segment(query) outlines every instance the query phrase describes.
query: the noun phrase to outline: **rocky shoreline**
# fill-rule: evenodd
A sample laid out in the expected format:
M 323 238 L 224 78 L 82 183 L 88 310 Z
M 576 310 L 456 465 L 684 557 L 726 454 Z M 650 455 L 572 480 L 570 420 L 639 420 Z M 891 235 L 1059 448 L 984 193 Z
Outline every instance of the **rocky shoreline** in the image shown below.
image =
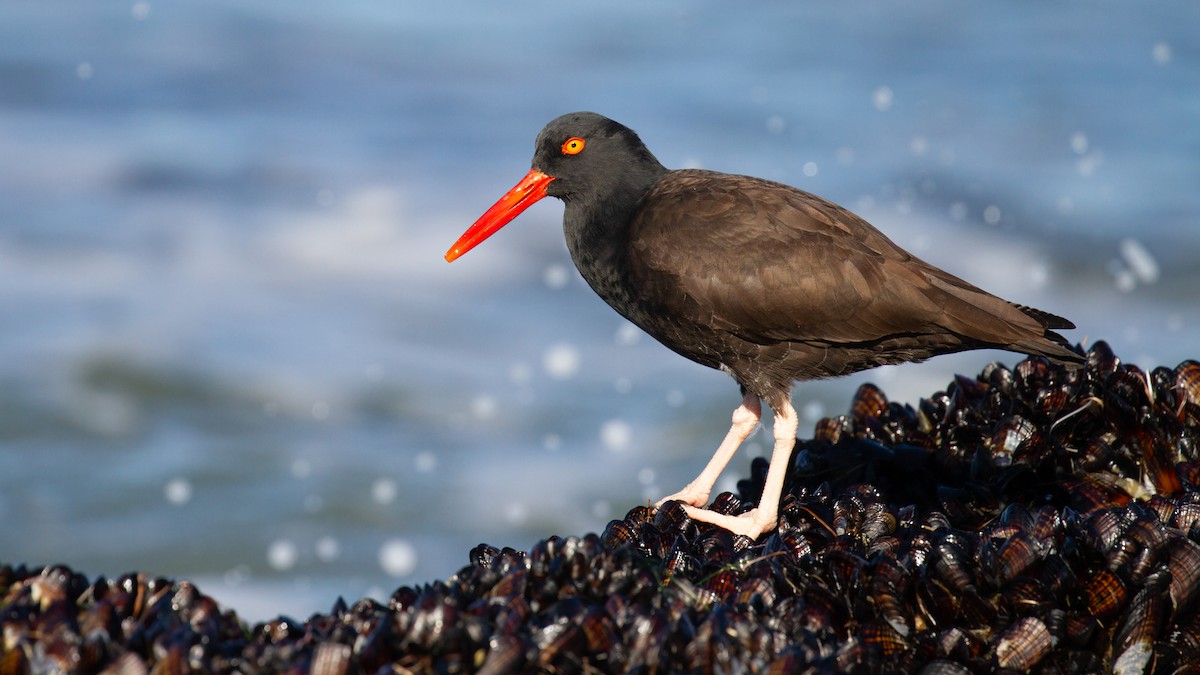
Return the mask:
M 1103 342 L 1090 347 L 1086 367 L 1071 371 L 1040 359 L 1026 359 L 1011 369 L 992 363 L 976 379 L 961 376 L 914 407 L 893 403 L 870 384 L 860 388 L 847 415 L 821 420 L 812 439 L 797 443 L 776 531 L 755 541 L 691 521 L 674 502 L 657 511 L 639 506 L 598 534 L 542 540 L 527 553 L 481 545 L 469 552 L 469 564 L 444 581 L 398 589 L 385 604 L 366 599 L 299 621 L 287 617 L 249 627 L 189 582 L 138 576 L 91 579 L 66 567 L 0 566 L 0 673 L 82 672 L 135 673 L 230 672 L 358 673 L 449 672 L 812 672 L 989 673 L 1200 672 L 1200 362 L 1146 372 L 1120 361 Z M 767 462 L 758 459 L 737 494 L 720 494 L 712 507 L 732 514 L 749 508 L 761 490 Z

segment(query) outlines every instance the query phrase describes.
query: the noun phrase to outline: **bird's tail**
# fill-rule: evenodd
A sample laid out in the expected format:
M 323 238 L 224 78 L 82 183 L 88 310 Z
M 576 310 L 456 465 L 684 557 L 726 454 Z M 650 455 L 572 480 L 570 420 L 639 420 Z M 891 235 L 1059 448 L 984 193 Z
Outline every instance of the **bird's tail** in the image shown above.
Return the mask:
M 1085 360 L 1084 355 L 1053 329 L 1072 329 L 1076 326 L 1067 319 L 1054 314 L 1023 305 L 1013 304 L 1016 308 L 1042 325 L 1044 332 L 1041 338 L 1013 343 L 1012 348 L 1031 355 L 1043 356 L 1053 361 L 1069 367 L 1081 365 Z

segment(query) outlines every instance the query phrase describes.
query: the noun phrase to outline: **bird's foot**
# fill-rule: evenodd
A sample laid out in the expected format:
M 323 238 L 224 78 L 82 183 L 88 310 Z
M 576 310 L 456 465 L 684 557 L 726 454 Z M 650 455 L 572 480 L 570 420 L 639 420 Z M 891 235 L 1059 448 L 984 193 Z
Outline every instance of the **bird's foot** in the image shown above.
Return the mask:
M 694 486 L 694 484 L 690 484 L 676 493 L 663 498 L 655 503 L 655 509 L 660 508 L 669 501 L 678 501 L 686 506 L 697 507 L 704 507 L 708 502 L 710 490 L 702 490 Z
M 757 508 L 737 516 L 722 514 L 713 511 L 697 508 L 693 506 L 684 506 L 684 510 L 690 518 L 697 521 L 710 523 L 730 531 L 735 534 L 747 536 L 752 539 L 756 539 L 763 533 L 774 529 L 778 523 L 778 514 L 770 514 Z

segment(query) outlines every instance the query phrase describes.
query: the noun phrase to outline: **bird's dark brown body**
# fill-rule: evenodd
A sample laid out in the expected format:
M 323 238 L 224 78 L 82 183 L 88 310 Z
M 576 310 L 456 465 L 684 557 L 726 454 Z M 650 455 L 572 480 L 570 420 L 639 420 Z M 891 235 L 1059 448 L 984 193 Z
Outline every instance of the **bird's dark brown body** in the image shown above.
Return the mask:
M 665 172 L 648 188 L 623 237 L 604 227 L 592 238 L 571 233 L 590 226 L 567 221 L 568 243 L 577 266 L 596 292 L 627 318 L 677 353 L 704 365 L 729 371 L 745 388 L 773 404 L 788 395 L 793 381 L 842 375 L 877 366 L 920 360 L 939 354 L 989 347 L 1043 355 L 1058 360 L 1078 360 L 1062 339 L 1047 329 L 1073 327 L 1067 320 L 1006 302 L 910 255 L 862 219 L 836 205 L 795 188 L 755 178 L 697 170 Z M 596 256 L 598 248 L 611 248 L 609 256 Z
M 672 350 L 696 362 L 729 372 L 742 387 L 744 396 L 727 437 L 700 478 L 671 498 L 702 507 L 717 475 L 760 418 L 760 398 L 775 411 L 775 448 L 764 494 L 756 513 L 736 519 L 690 508 L 690 515 L 754 537 L 774 525 L 784 464 L 795 440 L 796 416 L 789 399 L 793 381 L 848 374 L 859 370 L 976 348 L 999 348 L 1077 363 L 1082 359 L 1054 329 L 1075 327 L 1065 319 L 1005 301 L 910 255 L 865 221 L 837 205 L 796 188 L 755 178 L 700 170 L 667 170 L 629 129 L 594 113 L 573 113 L 550 122 L 537 139 L 532 171 L 464 234 L 446 256 L 453 261 L 544 195 L 565 201 L 564 232 L 573 261 L 592 288 L 617 311 Z

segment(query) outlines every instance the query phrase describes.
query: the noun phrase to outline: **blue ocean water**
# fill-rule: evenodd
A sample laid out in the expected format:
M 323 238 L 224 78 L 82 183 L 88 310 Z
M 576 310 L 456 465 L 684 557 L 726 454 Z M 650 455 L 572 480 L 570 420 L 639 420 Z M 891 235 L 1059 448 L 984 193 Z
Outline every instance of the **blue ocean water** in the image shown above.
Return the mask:
M 1200 355 L 1200 6 L 1188 1 L 967 4 L 934 0 L 849 6 L 787 3 L 456 3 L 126 2 L 10 0 L 0 5 L 0 519 L 0 561 L 69 564 L 94 575 L 139 570 L 193 580 L 250 619 L 327 610 L 337 596 L 355 597 L 449 576 L 478 542 L 525 548 L 542 537 L 596 531 L 637 503 L 674 491 L 697 473 L 723 434 L 739 393 L 728 377 L 682 360 L 626 324 L 587 289 L 570 264 L 560 232 L 561 205 L 548 199 L 452 266 L 441 256 L 458 235 L 527 170 L 537 130 L 563 111 L 593 109 L 634 127 L 664 163 L 763 176 L 799 186 L 853 208 L 915 253 L 1000 295 L 1072 318 L 1074 341 L 1108 340 L 1120 355 L 1147 368 Z M 822 415 L 843 413 L 857 384 L 874 380 L 895 400 L 910 402 L 1009 354 L 982 351 L 796 387 L 804 435 Z M 729 468 L 728 488 L 770 440 L 759 434 Z

